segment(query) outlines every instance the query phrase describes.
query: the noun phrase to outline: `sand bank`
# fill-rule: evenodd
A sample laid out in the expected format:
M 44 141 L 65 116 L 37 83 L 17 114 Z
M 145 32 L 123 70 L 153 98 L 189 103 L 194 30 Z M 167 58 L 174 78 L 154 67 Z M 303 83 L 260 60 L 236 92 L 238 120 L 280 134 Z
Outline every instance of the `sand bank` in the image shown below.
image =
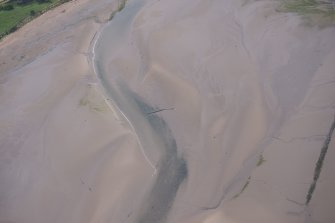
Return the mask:
M 306 26 L 301 17 L 276 11 L 277 1 L 195 0 L 143 1 L 129 0 L 124 10 L 105 25 L 111 12 L 117 8 L 116 2 L 104 0 L 87 1 L 81 0 L 68 3 L 43 15 L 0 43 L 0 127 L 0 181 L 4 183 L 0 190 L 0 222 L 141 222 L 145 223 L 172 222 L 236 223 L 249 222 L 312 222 L 333 223 L 335 219 L 332 209 L 334 198 L 333 155 L 335 148 L 332 140 L 311 202 L 306 206 L 306 197 L 313 179 L 315 165 L 334 118 L 335 94 L 334 89 L 335 29 Z

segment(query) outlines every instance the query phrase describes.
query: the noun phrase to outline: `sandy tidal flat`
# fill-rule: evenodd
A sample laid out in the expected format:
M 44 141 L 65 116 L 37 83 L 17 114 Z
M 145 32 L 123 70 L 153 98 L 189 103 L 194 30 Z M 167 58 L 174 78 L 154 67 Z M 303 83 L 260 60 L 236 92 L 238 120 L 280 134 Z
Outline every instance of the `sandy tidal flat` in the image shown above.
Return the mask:
M 332 131 L 335 111 L 335 54 L 334 27 L 307 26 L 302 18 L 293 14 L 278 12 L 278 1 L 200 0 L 128 0 L 124 9 L 109 20 L 110 16 L 118 7 L 118 2 L 110 0 L 77 0 L 65 4 L 43 15 L 0 42 L 0 223 L 84 222 L 195 223 L 245 223 L 309 223 L 314 222 L 335 223 L 335 215 L 332 210 L 335 198 L 334 156 L 335 148 Z M 320 175 L 315 179 L 315 168 L 322 148 L 328 148 Z M 309 202 L 307 198 L 314 180 L 316 185 Z

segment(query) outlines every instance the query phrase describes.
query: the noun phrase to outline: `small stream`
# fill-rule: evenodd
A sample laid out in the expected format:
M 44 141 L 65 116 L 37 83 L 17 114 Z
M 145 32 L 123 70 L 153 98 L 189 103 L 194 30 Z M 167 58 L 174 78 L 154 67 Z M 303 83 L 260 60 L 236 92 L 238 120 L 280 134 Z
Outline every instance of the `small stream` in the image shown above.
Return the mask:
M 157 109 L 149 105 L 127 86 L 126 82 L 119 78 L 122 74 L 111 73 L 108 69 L 110 62 L 127 43 L 133 21 L 138 12 L 150 1 L 146 0 L 129 0 L 122 11 L 116 14 L 112 20 L 105 26 L 96 41 L 93 51 L 94 53 L 93 62 L 96 74 L 105 92 L 106 96 L 132 128 L 137 137 L 144 156 L 153 169 L 154 176 L 153 183 L 145 200 L 143 200 L 139 210 L 136 222 L 143 223 L 151 223 L 166 222 L 168 213 L 172 206 L 174 199 L 181 184 L 187 177 L 187 166 L 185 160 L 179 156 L 176 142 L 166 122 L 160 117 L 158 113 L 150 114 Z

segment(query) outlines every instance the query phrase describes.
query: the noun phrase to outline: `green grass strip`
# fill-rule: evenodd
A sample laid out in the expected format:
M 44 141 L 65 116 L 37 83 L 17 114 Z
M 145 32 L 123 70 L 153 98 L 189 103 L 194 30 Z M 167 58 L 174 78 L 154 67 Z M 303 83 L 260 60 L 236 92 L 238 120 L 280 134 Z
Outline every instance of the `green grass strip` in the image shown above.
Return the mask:
M 283 10 L 289 12 L 294 12 L 305 15 L 308 14 L 321 14 L 325 16 L 329 16 L 334 15 L 335 11 L 335 1 L 331 0 L 327 1 L 311 0 L 285 0 L 282 6 Z
M 44 13 L 49 10 L 58 6 L 70 0 L 50 0 L 43 3 L 39 3 L 36 1 L 32 1 L 28 3 L 24 4 L 19 4 L 15 1 L 10 2 L 0 2 L 0 6 L 12 5 L 14 9 L 10 10 L 0 10 L 0 39 L 9 34 L 15 31 L 33 19 Z

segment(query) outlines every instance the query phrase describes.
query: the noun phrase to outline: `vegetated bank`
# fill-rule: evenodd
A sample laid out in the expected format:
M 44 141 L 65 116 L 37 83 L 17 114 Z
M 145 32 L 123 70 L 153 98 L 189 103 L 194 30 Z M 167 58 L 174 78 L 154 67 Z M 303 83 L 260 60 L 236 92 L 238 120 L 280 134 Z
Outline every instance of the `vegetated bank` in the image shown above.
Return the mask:
M 0 0 L 0 39 L 9 34 L 15 31 L 24 25 L 45 12 L 70 0 Z
M 309 20 L 314 22 L 319 25 L 335 25 L 335 0 L 282 0 L 281 10 L 285 12 L 290 12 L 297 13 L 304 16 Z

